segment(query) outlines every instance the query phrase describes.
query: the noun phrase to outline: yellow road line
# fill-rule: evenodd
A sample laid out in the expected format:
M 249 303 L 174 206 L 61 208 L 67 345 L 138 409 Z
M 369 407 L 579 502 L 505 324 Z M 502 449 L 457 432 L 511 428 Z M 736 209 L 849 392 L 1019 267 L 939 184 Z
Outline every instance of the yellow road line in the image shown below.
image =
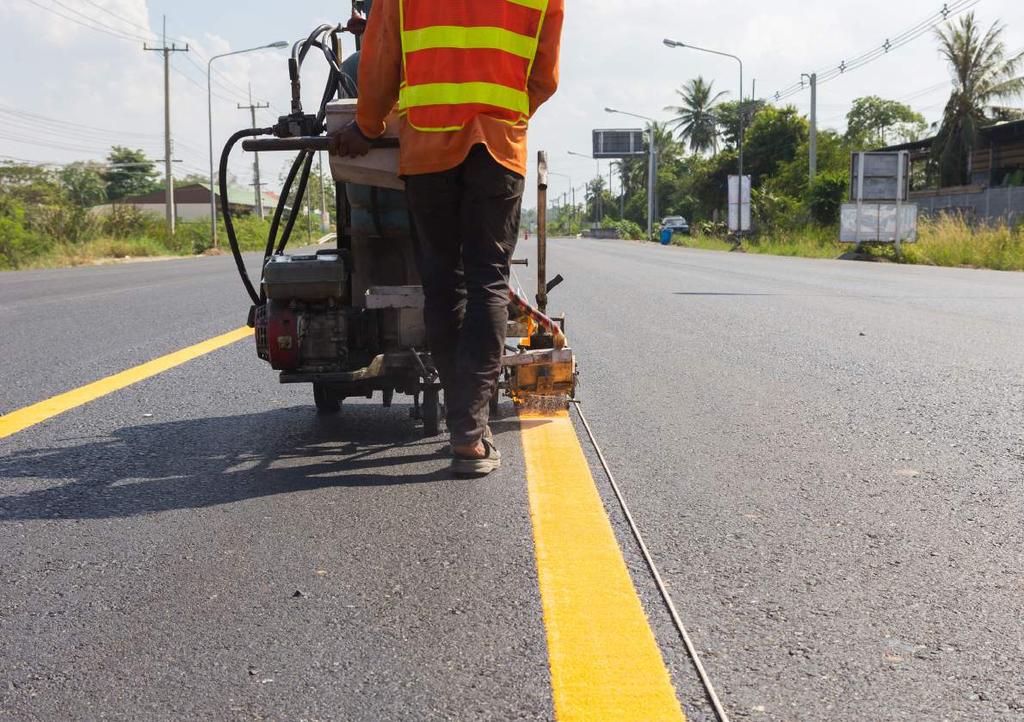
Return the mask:
M 521 423 L 541 596 L 547 633 L 555 711 L 559 722 L 595 721 L 608 722 L 654 722 L 686 720 L 672 682 L 638 596 L 569 415 L 565 413 L 555 416 L 522 415 Z
M 0 417 L 0 440 L 70 410 L 159 374 L 197 358 L 252 336 L 252 329 L 244 327 L 170 354 L 71 391 L 59 395 Z

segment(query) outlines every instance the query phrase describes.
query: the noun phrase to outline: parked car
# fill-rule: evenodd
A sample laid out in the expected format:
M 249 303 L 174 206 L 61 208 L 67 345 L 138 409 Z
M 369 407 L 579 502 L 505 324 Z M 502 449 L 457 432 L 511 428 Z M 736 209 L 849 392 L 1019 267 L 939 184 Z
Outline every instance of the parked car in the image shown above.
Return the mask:
M 663 219 L 662 224 L 663 229 L 671 229 L 674 235 L 690 235 L 690 228 L 686 219 L 681 216 L 671 216 Z

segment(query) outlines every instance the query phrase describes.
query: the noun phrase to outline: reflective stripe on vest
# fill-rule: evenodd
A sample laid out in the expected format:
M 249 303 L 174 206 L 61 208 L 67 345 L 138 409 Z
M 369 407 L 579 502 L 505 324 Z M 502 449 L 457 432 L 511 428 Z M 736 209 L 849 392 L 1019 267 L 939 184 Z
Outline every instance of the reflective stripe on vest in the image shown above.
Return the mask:
M 432 0 L 399 0 L 402 15 L 403 83 L 399 97 L 399 108 L 413 128 L 423 131 L 441 132 L 461 129 L 476 116 L 485 115 L 516 126 L 526 126 L 530 113 L 528 82 L 537 50 L 549 0 L 453 0 L 443 3 Z

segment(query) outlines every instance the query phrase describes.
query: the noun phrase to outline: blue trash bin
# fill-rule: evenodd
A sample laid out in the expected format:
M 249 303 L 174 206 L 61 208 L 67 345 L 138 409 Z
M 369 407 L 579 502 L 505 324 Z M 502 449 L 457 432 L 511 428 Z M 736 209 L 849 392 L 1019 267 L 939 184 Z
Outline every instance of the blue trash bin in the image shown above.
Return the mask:
M 660 241 L 662 245 L 671 245 L 672 240 L 673 236 L 673 230 L 670 228 L 666 228 L 661 231 Z

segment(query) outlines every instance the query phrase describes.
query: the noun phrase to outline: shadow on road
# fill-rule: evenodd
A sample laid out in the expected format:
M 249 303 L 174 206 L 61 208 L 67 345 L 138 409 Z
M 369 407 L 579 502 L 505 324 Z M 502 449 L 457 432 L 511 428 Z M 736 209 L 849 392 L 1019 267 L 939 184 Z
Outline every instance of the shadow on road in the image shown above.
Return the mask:
M 419 426 L 409 419 L 408 407 L 397 406 L 388 412 L 374 406 L 351 405 L 336 417 L 319 417 L 308 407 L 286 408 L 258 414 L 136 425 L 71 446 L 16 452 L 0 459 L 0 479 L 55 484 L 46 488 L 0 495 L 0 521 L 122 518 L 180 509 L 213 507 L 253 498 L 295 493 L 327 487 L 365 487 L 424 484 L 449 480 L 446 437 L 423 439 Z M 518 427 L 514 422 L 494 429 L 497 435 L 512 432 Z
M 739 293 L 717 292 L 677 292 L 672 295 L 681 296 L 710 297 L 770 297 L 786 295 L 797 295 L 795 294 L 761 293 Z

